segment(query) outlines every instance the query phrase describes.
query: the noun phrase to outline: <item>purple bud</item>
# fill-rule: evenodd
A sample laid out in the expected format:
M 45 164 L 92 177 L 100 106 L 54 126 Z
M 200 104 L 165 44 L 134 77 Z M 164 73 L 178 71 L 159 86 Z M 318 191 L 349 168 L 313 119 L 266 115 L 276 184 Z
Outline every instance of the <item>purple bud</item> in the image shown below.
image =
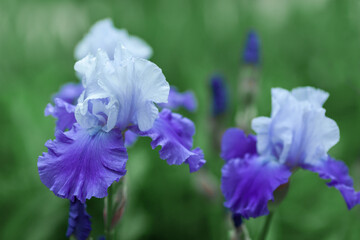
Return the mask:
M 74 201 L 70 201 L 70 208 L 69 213 L 68 226 L 66 234 L 67 237 L 70 237 L 72 235 L 76 236 L 76 239 L 80 240 L 84 240 L 88 238 L 90 234 L 91 230 L 91 225 L 90 216 L 86 211 L 86 204 L 80 201 L 75 198 L 75 200 Z
M 252 64 L 256 65 L 259 63 L 260 53 L 260 43 L 259 38 L 256 32 L 252 30 L 248 33 L 244 51 L 243 54 L 243 61 L 247 64 Z
M 211 77 L 210 81 L 212 94 L 212 113 L 214 117 L 224 114 L 226 112 L 228 105 L 228 100 L 226 83 L 223 76 L 218 74 L 216 74 Z

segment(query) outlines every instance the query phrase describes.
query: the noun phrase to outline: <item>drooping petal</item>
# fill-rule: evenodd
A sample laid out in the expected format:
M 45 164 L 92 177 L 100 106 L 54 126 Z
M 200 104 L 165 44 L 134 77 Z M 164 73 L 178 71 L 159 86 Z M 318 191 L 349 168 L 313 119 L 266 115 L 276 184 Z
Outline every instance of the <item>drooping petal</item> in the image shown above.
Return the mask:
M 68 226 L 66 234 L 67 237 L 70 237 L 71 235 L 75 235 L 76 239 L 79 240 L 86 240 L 89 236 L 92 229 L 91 226 L 90 216 L 86 211 L 86 204 L 81 202 L 75 198 L 75 200 L 70 202 L 69 217 L 68 222 Z
M 74 124 L 72 130 L 65 132 L 57 131 L 55 140 L 50 140 L 44 145 L 49 149 L 38 160 L 38 168 L 41 181 L 56 195 L 62 198 L 67 198 L 74 201 L 75 197 L 83 203 L 92 197 L 102 198 L 107 195 L 107 189 L 114 181 L 118 181 L 126 172 L 125 168 L 127 159 L 127 155 L 120 130 L 115 129 L 107 133 L 99 130 L 95 135 L 90 135 L 86 130 L 81 128 L 78 124 Z
M 95 56 L 98 49 L 101 49 L 106 52 L 110 59 L 113 59 L 114 53 L 116 47 L 119 42 L 125 46 L 135 57 L 143 58 L 147 59 L 151 57 L 152 53 L 152 49 L 146 42 L 139 38 L 134 36 L 129 35 L 125 29 L 119 29 L 115 28 L 111 19 L 104 19 L 95 23 L 92 27 L 89 32 L 78 44 L 75 49 L 75 57 L 78 61 L 83 58 L 90 53 Z
M 303 165 L 303 168 L 318 173 L 320 178 L 330 180 L 327 184 L 330 187 L 334 187 L 340 191 L 347 205 L 348 209 L 352 209 L 355 205 L 360 204 L 360 192 L 356 192 L 353 187 L 353 181 L 349 174 L 348 168 L 344 162 L 333 159 L 329 156 L 322 160 L 323 161 L 316 165 Z
M 292 172 L 287 167 L 272 160 L 265 159 L 256 155 L 246 155 L 244 159 L 234 159 L 227 162 L 222 169 L 221 189 L 225 197 L 226 202 L 223 204 L 235 214 L 240 214 L 247 219 L 251 217 L 255 218 L 269 213 L 267 205 L 269 200 L 274 200 L 273 192 L 281 185 L 287 182 Z
M 54 93 L 53 99 L 59 98 L 66 102 L 70 104 L 76 104 L 77 102 L 77 100 L 83 91 L 84 89 L 82 85 L 83 84 L 77 83 L 65 83 L 55 95 Z
M 61 131 L 65 131 L 66 129 L 70 129 L 72 126 L 76 121 L 74 113 L 75 109 L 75 106 L 59 98 L 55 98 L 54 100 L 55 106 L 49 103 L 46 107 L 45 110 L 45 116 L 49 116 L 50 115 L 57 119 L 56 124 L 56 129 Z
M 187 110 L 192 112 L 196 110 L 197 106 L 197 102 L 194 93 L 190 91 L 187 91 L 182 93 L 178 92 L 176 88 L 172 86 L 171 86 L 168 99 L 168 102 L 166 103 L 159 104 L 160 107 L 164 108 L 168 108 L 172 110 L 175 110 L 181 107 L 185 108 Z
M 292 95 L 292 93 L 286 90 L 276 88 L 272 90 L 272 112 L 270 118 L 261 117 L 253 119 L 252 127 L 257 134 L 257 150 L 260 155 L 274 156 L 281 162 L 294 167 L 303 164 L 313 164 L 322 159 L 326 155 L 328 150 L 338 142 L 339 138 L 339 129 L 335 121 L 325 116 L 325 111 L 320 104 L 323 100 L 325 95 L 315 89 L 307 88 L 305 92 L 298 88 L 295 92 L 298 94 L 298 99 Z M 299 93 L 306 92 L 306 96 Z M 314 94 L 314 96 L 309 95 Z
M 238 158 L 244 158 L 246 154 L 252 154 L 250 155 L 256 154 L 256 137 L 252 135 L 250 135 L 246 136 L 246 135 L 243 130 L 242 130 L 235 128 L 229 128 L 224 134 L 222 138 L 221 153 L 221 157 L 226 161 L 231 159 Z
M 204 160 L 204 155 L 202 150 L 199 148 L 194 148 L 196 149 L 192 150 L 193 155 L 190 156 L 185 162 L 185 163 L 189 165 L 190 173 L 198 171 L 206 162 L 205 158 Z
M 260 55 L 260 42 L 256 32 L 254 31 L 250 31 L 247 36 L 247 40 L 245 46 L 243 57 L 244 62 L 248 64 L 255 64 L 255 65 L 259 63 Z
M 135 127 L 129 128 L 140 136 L 147 136 L 154 140 L 150 143 L 154 150 L 158 145 L 162 147 L 159 153 L 161 159 L 166 160 L 169 165 L 179 165 L 185 163 L 189 164 L 190 172 L 198 170 L 205 162 L 202 152 L 199 148 L 192 150 L 193 141 L 192 138 L 195 132 L 195 127 L 191 120 L 185 118 L 178 114 L 172 112 L 168 109 L 163 109 L 156 120 L 152 128 L 147 131 L 141 131 Z
M 125 148 L 130 147 L 137 141 L 138 135 L 132 131 L 131 130 L 127 130 L 125 133 Z
M 211 95 L 212 101 L 212 115 L 215 117 L 223 114 L 227 111 L 228 105 L 228 92 L 225 80 L 223 76 L 216 74 L 218 75 L 213 75 L 210 80 L 211 91 L 212 97 Z

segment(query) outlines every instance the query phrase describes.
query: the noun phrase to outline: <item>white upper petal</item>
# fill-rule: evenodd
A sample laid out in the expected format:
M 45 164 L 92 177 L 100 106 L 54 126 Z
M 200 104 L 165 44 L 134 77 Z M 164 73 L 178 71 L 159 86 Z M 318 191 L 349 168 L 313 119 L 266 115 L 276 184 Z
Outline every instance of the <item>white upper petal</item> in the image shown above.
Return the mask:
M 302 101 L 306 101 L 312 104 L 317 107 L 322 107 L 322 106 L 328 98 L 330 94 L 320 89 L 316 89 L 308 86 L 309 87 L 300 87 L 296 88 L 291 91 L 292 94 L 297 100 Z
M 275 156 L 281 163 L 285 163 L 291 166 L 295 166 L 302 163 L 307 163 L 311 164 L 319 160 L 328 153 L 326 152 L 339 141 L 339 130 L 337 124 L 331 119 L 325 116 L 325 110 L 321 106 L 329 95 L 325 92 L 309 87 L 295 89 L 291 92 L 280 88 L 272 89 L 272 109 L 271 118 L 258 117 L 253 120 L 252 125 L 253 129 L 257 134 L 257 147 L 259 154 Z
M 75 49 L 75 58 L 79 60 L 83 58 L 89 54 L 96 55 L 98 50 L 101 49 L 108 54 L 109 58 L 113 59 L 115 49 L 119 42 L 125 46 L 133 56 L 147 59 L 151 57 L 152 53 L 152 49 L 146 42 L 139 38 L 134 36 L 130 36 L 125 29 L 119 29 L 115 28 L 111 19 L 104 19 L 95 23 L 91 28 L 89 32 L 78 44 Z
M 119 46 L 116 52 L 114 60 L 110 60 L 104 51 L 98 50 L 96 57 L 87 57 L 75 64 L 75 68 L 83 79 L 85 89 L 77 107 L 76 117 L 81 126 L 88 128 L 94 128 L 94 125 L 98 125 L 105 131 L 110 131 L 114 126 L 124 129 L 131 124 L 139 125 L 140 130 L 144 131 L 150 129 L 158 115 L 158 111 L 154 103 L 166 103 L 169 93 L 170 88 L 160 68 L 147 60 L 131 56 L 123 46 Z M 93 119 L 97 118 L 97 122 Z

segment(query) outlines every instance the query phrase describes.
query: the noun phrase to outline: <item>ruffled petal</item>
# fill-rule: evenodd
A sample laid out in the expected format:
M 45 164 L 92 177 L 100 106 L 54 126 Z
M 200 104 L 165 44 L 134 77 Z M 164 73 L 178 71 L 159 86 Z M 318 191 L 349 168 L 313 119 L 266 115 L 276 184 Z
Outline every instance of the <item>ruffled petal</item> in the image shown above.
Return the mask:
M 193 143 L 192 138 L 195 132 L 195 127 L 192 121 L 179 115 L 180 114 L 173 113 L 168 109 L 163 109 L 156 120 L 152 128 L 147 131 L 140 131 L 136 126 L 129 128 L 140 136 L 146 136 L 152 138 L 151 146 L 154 150 L 158 146 L 163 146 L 159 152 L 161 159 L 166 160 L 169 165 L 179 165 L 185 163 L 189 164 L 190 172 L 198 170 L 205 162 L 202 152 L 200 149 L 191 150 Z
M 187 91 L 183 93 L 178 92 L 176 88 L 172 86 L 171 86 L 168 99 L 168 103 L 163 103 L 158 105 L 163 108 L 168 108 L 172 110 L 175 110 L 181 107 L 185 108 L 187 110 L 192 112 L 196 110 L 197 106 L 197 102 L 194 93 L 190 91 Z
M 123 46 L 119 45 L 115 50 L 114 60 L 109 59 L 106 53 L 99 49 L 95 58 L 89 55 L 75 64 L 75 69 L 81 77 L 85 89 L 82 95 L 80 96 L 75 115 L 77 120 L 82 127 L 87 129 L 99 127 L 105 131 L 109 131 L 116 126 L 124 131 L 129 125 L 138 125 L 141 130 L 145 131 L 150 129 L 158 115 L 158 110 L 155 104 L 167 102 L 170 87 L 159 67 L 147 60 L 131 56 Z M 97 103 L 96 111 L 92 106 Z
M 67 102 L 60 98 L 55 98 L 54 100 L 55 106 L 49 103 L 46 107 L 45 110 L 45 116 L 49 116 L 50 115 L 57 119 L 56 124 L 56 129 L 61 131 L 65 131 L 66 129 L 70 129 L 72 126 L 76 121 L 74 113 L 75 109 L 75 106 Z
M 185 162 L 185 163 L 189 165 L 190 173 L 198 171 L 206 162 L 205 158 L 204 160 L 204 155 L 202 150 L 199 148 L 194 148 L 196 149 L 192 150 L 193 155 L 190 156 Z
M 118 181 L 126 172 L 126 162 L 128 157 L 124 145 L 121 132 L 116 129 L 108 133 L 99 130 L 95 135 L 90 135 L 86 130 L 81 128 L 78 124 L 74 124 L 72 130 L 65 132 L 57 131 L 55 140 L 50 140 L 44 145 L 49 149 L 38 160 L 38 168 L 41 181 L 56 195 L 62 198 L 67 198 L 73 201 L 76 198 L 84 203 L 86 199 L 93 197 L 102 198 L 107 195 L 107 189 L 114 181 Z
M 125 148 L 130 147 L 137 141 L 138 135 L 132 131 L 131 130 L 127 130 L 125 133 Z
M 75 49 L 75 58 L 78 60 L 83 58 L 88 54 L 96 55 L 96 53 L 99 48 L 106 52 L 109 58 L 113 59 L 114 53 L 116 47 L 119 42 L 125 46 L 135 57 L 143 58 L 147 59 L 151 57 L 152 53 L 151 47 L 143 40 L 137 37 L 129 35 L 125 29 L 117 29 L 113 24 L 112 19 L 104 19 L 95 23 L 91 28 L 89 32 L 78 44 Z
M 76 104 L 77 102 L 77 100 L 80 96 L 84 89 L 82 85 L 83 84 L 77 83 L 65 83 L 55 95 L 54 93 L 53 99 L 59 98 L 66 102 L 70 104 Z
M 68 222 L 68 226 L 66 234 L 67 237 L 70 237 L 71 235 L 75 235 L 76 239 L 79 240 L 86 240 L 89 236 L 92 229 L 91 226 L 90 216 L 86 211 L 86 204 L 81 202 L 75 198 L 75 200 L 70 202 L 69 217 Z
M 303 168 L 318 173 L 320 178 L 330 180 L 327 184 L 330 187 L 334 187 L 340 191 L 347 205 L 348 209 L 352 209 L 355 205 L 360 204 L 360 192 L 356 192 L 353 187 L 353 181 L 349 174 L 348 168 L 344 162 L 333 159 L 329 156 L 323 160 L 323 161 L 316 165 L 303 165 Z
M 304 89 L 300 88 L 294 90 L 296 97 L 290 92 L 284 89 L 276 88 L 272 90 L 272 109 L 271 118 L 260 117 L 253 120 L 252 126 L 257 135 L 257 150 L 260 155 L 274 156 L 282 163 L 286 164 L 293 167 L 303 164 L 314 164 L 326 156 L 329 149 L 339 141 L 339 129 L 335 121 L 325 116 L 325 109 L 321 108 L 321 103 L 325 100 L 326 94 L 319 90 L 308 87 Z
M 318 107 L 322 107 L 322 106 L 328 98 L 330 94 L 320 89 L 318 89 L 311 87 L 307 86 L 309 87 L 300 87 L 296 88 L 291 91 L 292 95 L 298 100 L 301 101 L 305 101 L 309 102 L 315 106 Z
M 286 167 L 274 161 L 269 161 L 261 157 L 254 155 L 246 155 L 244 159 L 234 159 L 227 162 L 222 169 L 221 188 L 226 200 L 224 204 L 229 209 L 235 214 L 240 214 L 247 219 L 251 217 L 255 218 L 269 213 L 267 205 L 269 200 L 274 200 L 273 192 L 281 185 L 288 182 L 288 179 L 291 175 L 291 171 Z
M 243 158 L 247 154 L 252 154 L 250 155 L 256 154 L 256 137 L 252 135 L 250 135 L 246 136 L 246 135 L 243 130 L 242 130 L 235 128 L 229 128 L 224 134 L 222 138 L 221 152 L 221 156 L 224 160 L 228 160 L 236 158 Z

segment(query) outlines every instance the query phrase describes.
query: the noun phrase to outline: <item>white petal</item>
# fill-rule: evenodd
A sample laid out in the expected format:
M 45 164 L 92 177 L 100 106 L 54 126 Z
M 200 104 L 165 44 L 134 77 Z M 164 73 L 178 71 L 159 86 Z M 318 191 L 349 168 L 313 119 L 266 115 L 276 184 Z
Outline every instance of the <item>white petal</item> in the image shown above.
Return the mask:
M 138 109 L 137 110 L 136 116 L 139 129 L 142 131 L 146 131 L 152 128 L 154 122 L 157 117 L 159 112 L 157 107 L 152 103 L 151 102 L 147 102 L 143 104 L 142 104 L 140 108 Z
M 328 150 L 339 141 L 339 129 L 335 122 L 325 116 L 325 110 L 321 106 L 329 95 L 321 90 L 308 87 L 304 88 L 295 89 L 291 92 L 280 88 L 272 89 L 272 109 L 271 118 L 260 117 L 253 120 L 252 127 L 257 134 L 257 149 L 259 154 L 264 155 L 272 155 L 281 163 L 291 166 L 297 166 L 303 163 L 313 163 L 321 160 L 322 157 L 326 156 Z
M 108 55 L 110 59 L 114 58 L 115 49 L 119 42 L 125 46 L 133 56 L 146 59 L 150 58 L 152 54 L 152 50 L 150 46 L 144 41 L 138 37 L 130 36 L 125 29 L 117 29 L 114 25 L 111 19 L 105 19 L 99 21 L 92 26 L 89 32 L 78 44 L 75 49 L 75 58 L 79 60 L 86 56 L 89 52 L 95 56 L 98 49 L 102 49 Z
M 140 129 L 143 131 L 150 129 L 158 115 L 158 111 L 154 103 L 166 103 L 169 95 L 170 87 L 159 67 L 147 60 L 139 58 L 132 57 L 124 47 L 119 44 L 119 48 L 115 52 L 115 59 L 111 60 L 103 50 L 99 49 L 95 58 L 87 58 L 78 62 L 75 67 L 83 77 L 85 89 L 83 94 L 80 99 L 77 111 L 76 117 L 81 126 L 85 128 L 95 128 L 99 126 L 105 131 L 109 131 L 116 126 L 122 130 L 132 124 L 138 124 Z
M 269 133 L 270 128 L 271 118 L 265 117 L 258 117 L 254 119 L 253 119 L 251 124 L 252 128 L 255 132 L 257 137 L 257 150 L 259 154 L 263 154 L 266 155 L 271 154 L 271 149 Z
M 316 89 L 312 87 L 298 87 L 300 88 L 296 88 L 291 91 L 292 94 L 297 100 L 302 101 L 306 101 L 312 104 L 317 107 L 322 107 L 322 106 L 328 98 L 330 94 L 320 89 Z
M 83 86 L 85 87 L 89 84 L 87 83 L 92 80 L 92 77 L 94 73 L 96 64 L 96 58 L 89 54 L 87 56 L 80 60 L 75 63 L 74 68 L 75 70 L 81 78 Z
M 161 70 L 158 66 L 151 62 L 144 59 L 135 59 L 135 67 L 136 81 L 138 81 L 138 85 L 141 89 L 142 97 L 147 100 L 153 101 L 157 103 L 167 103 L 170 87 L 163 74 Z

